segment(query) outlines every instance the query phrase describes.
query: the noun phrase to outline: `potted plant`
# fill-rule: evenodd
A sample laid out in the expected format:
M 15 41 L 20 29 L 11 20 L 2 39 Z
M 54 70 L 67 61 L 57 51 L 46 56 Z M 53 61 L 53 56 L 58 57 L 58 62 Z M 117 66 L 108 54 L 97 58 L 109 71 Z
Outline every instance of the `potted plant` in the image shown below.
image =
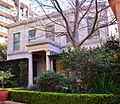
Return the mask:
M 4 89 L 5 79 L 8 79 L 14 76 L 14 75 L 11 74 L 11 72 L 7 71 L 6 72 L 2 71 L 0 71 L 0 80 L 2 85 L 2 89 L 3 87 Z M 9 91 L 7 90 L 0 90 L 0 101 L 4 101 L 8 99 Z

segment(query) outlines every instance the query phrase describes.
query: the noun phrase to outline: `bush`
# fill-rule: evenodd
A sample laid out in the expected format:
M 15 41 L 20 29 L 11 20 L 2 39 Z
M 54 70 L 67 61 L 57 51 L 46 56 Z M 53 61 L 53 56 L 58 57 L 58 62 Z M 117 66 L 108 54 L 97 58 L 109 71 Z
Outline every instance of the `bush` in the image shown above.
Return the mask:
M 22 86 L 20 87 L 27 87 L 28 81 L 28 66 L 27 68 L 28 64 L 27 66 L 28 62 L 28 59 L 21 59 L 17 60 L 13 60 L 5 61 L 0 62 L 0 71 L 9 71 L 14 75 L 16 75 L 8 80 L 10 81 L 6 81 L 9 82 L 5 84 L 6 89 L 7 88 L 14 87 Z
M 36 83 L 38 90 L 43 91 L 44 91 L 47 92 L 45 91 L 52 92 L 64 92 L 65 88 L 67 87 L 68 88 L 69 81 L 68 78 L 61 74 L 57 72 L 49 71 L 41 73 L 39 77 L 37 79 Z
M 24 102 L 28 104 L 119 104 L 120 102 L 119 96 L 110 94 L 72 94 L 56 93 L 45 92 L 33 91 L 16 91 L 18 90 L 14 91 L 12 90 L 10 94 L 10 98 L 14 101 Z
M 115 94 L 119 94 L 120 92 L 120 86 L 119 82 L 120 84 L 120 79 L 116 79 L 119 78 L 116 76 L 120 75 L 120 73 L 114 72 L 112 73 L 98 73 L 95 78 L 91 87 L 91 93 L 107 94 L 112 94 L 110 93 Z
M 98 77 L 98 80 L 100 80 L 98 75 L 96 76 L 96 74 L 101 73 L 111 73 L 115 72 L 120 73 L 120 50 L 118 42 L 115 38 L 110 38 L 105 44 L 100 47 L 90 48 L 91 49 L 81 48 L 77 48 L 73 50 L 70 50 L 69 48 L 68 52 L 63 52 L 61 55 L 61 63 L 63 63 L 63 68 L 64 73 L 75 82 L 76 80 L 76 84 L 74 85 L 78 86 L 75 88 L 77 92 L 84 92 L 84 91 L 88 93 L 90 92 L 90 88 L 93 82 L 93 80 L 95 76 Z M 117 83 L 117 86 L 120 86 L 120 80 L 119 83 Z M 118 79 L 120 79 L 120 76 L 117 77 L 119 78 L 115 80 L 118 81 Z M 98 83 L 100 84 L 99 81 Z M 102 89 L 100 90 L 102 91 Z M 104 92 L 100 92 L 102 93 Z M 102 84 L 102 81 L 101 82 Z

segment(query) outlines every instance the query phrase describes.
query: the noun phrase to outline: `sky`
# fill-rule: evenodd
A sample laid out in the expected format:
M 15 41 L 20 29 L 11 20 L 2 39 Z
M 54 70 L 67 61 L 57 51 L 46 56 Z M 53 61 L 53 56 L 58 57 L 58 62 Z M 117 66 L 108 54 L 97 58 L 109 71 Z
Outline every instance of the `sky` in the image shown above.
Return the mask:
M 69 2 L 74 1 L 76 0 L 58 0 L 60 4 L 61 6 L 62 4 L 62 9 L 65 10 L 71 8 L 71 5 L 70 7 Z M 31 0 L 29 1 L 33 2 L 34 5 L 32 5 L 32 9 L 35 11 L 38 11 L 39 15 L 43 15 L 44 14 L 42 9 L 40 7 L 38 3 L 34 1 L 37 1 L 35 0 Z M 43 4 L 51 5 L 50 0 L 38 0 Z M 46 7 L 48 8 L 45 9 L 47 13 L 55 12 L 54 11 L 54 10 L 50 8 Z M 106 1 L 108 0 L 99 0 L 97 1 L 102 2 Z M 24 0 L 24 1 L 25 1 L 26 0 Z M 88 1 L 89 1 L 90 0 L 88 0 Z

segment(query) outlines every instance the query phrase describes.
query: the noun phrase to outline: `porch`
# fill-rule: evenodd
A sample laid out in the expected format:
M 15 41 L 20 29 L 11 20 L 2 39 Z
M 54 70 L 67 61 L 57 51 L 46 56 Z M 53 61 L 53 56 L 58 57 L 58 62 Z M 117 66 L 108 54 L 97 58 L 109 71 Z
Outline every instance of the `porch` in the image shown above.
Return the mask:
M 29 56 L 28 60 L 29 58 L 28 73 L 29 76 L 28 81 L 28 87 L 31 87 L 32 86 L 34 82 L 33 81 L 35 77 L 36 77 L 42 72 L 46 70 L 56 70 L 56 68 L 55 64 L 56 60 L 55 59 L 51 59 L 50 56 L 53 55 L 60 54 L 62 50 L 61 51 L 61 46 L 59 45 L 55 42 L 51 40 L 43 40 L 41 41 L 36 41 L 28 42 L 27 46 L 29 55 Z

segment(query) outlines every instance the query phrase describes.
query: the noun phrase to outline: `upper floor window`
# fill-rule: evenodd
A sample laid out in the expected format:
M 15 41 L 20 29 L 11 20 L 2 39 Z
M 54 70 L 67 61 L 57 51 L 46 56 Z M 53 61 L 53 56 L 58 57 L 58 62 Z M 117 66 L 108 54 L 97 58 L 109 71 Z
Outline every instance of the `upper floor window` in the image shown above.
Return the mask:
M 33 39 L 31 38 L 34 38 L 36 34 L 36 29 L 32 29 L 34 30 L 29 30 L 29 41 Z
M 55 39 L 55 33 L 54 35 L 55 30 L 55 26 L 53 25 L 49 25 L 51 26 L 47 26 L 45 29 L 45 34 L 46 38 L 48 38 L 54 41 Z
M 89 18 L 87 19 L 88 29 L 88 35 L 92 30 L 94 22 L 94 19 L 93 18 Z M 97 32 L 96 30 L 92 36 L 91 35 L 89 39 L 99 39 L 100 37 L 100 31 L 98 29 Z M 98 27 L 99 23 L 97 21 L 96 25 L 96 29 Z
M 13 50 L 16 51 L 20 50 L 20 33 L 17 33 L 13 34 Z
M 65 34 L 66 36 L 66 41 L 67 43 L 71 41 L 70 40 L 67 34 Z

